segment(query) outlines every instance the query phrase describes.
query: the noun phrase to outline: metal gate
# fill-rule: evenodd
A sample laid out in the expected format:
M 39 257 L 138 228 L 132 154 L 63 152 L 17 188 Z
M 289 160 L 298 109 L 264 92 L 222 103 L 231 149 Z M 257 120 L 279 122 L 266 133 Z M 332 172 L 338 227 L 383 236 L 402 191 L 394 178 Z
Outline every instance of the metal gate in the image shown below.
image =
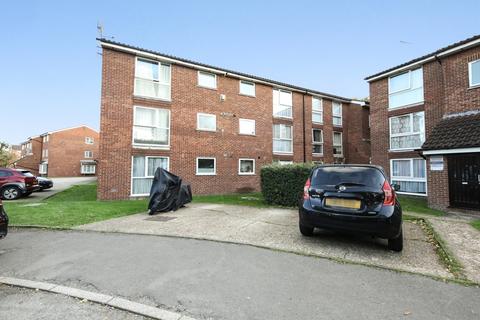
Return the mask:
M 460 154 L 458 155 L 453 155 L 448 157 L 449 188 L 450 200 L 450 206 L 480 209 L 480 154 Z

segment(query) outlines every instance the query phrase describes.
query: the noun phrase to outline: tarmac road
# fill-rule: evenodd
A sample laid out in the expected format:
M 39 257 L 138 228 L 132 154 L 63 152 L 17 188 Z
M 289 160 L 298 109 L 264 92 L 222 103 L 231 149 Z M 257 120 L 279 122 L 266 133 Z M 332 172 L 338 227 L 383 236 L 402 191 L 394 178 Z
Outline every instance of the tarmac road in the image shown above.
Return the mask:
M 480 319 L 480 289 L 435 280 L 421 276 L 350 264 L 340 264 L 329 260 L 303 256 L 241 245 L 154 236 L 70 231 L 12 230 L 8 237 L 0 242 L 0 275 L 54 283 L 102 293 L 120 296 L 139 302 L 169 309 L 201 319 Z

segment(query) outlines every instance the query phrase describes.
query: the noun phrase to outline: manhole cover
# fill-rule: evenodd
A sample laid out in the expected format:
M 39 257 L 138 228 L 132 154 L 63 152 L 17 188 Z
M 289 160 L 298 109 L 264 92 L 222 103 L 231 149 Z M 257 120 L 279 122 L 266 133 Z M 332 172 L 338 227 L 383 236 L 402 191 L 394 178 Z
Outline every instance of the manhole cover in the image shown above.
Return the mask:
M 176 217 L 172 217 L 168 216 L 156 215 L 158 216 L 153 216 L 144 220 L 149 221 L 153 221 L 164 222 L 169 221 L 175 219 L 176 219 Z

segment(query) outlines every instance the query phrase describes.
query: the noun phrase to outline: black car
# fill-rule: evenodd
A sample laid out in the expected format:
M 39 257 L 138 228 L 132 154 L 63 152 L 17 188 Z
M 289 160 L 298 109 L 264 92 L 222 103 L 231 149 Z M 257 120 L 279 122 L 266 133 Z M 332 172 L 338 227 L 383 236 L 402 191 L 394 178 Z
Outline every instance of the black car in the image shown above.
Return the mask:
M 365 234 L 382 238 L 388 239 L 388 248 L 395 251 L 401 251 L 403 247 L 402 220 L 402 210 L 396 196 L 395 190 L 398 186 L 392 187 L 388 181 L 382 168 L 377 166 L 369 165 L 321 165 L 313 169 L 305 185 L 303 198 L 299 210 L 299 224 L 300 232 L 305 236 L 312 236 L 315 227 L 320 228 Z
M 37 180 L 40 187 L 40 190 L 43 190 L 48 189 L 53 187 L 53 181 L 47 178 L 41 177 L 37 177 Z
M 0 239 L 5 237 L 7 235 L 8 229 L 8 217 L 3 207 L 2 201 L 0 198 Z

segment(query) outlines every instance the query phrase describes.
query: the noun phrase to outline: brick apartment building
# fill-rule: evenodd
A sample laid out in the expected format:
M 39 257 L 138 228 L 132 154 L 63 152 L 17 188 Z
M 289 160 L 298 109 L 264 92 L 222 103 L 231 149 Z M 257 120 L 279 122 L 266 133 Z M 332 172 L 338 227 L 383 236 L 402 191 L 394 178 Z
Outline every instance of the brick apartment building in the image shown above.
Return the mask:
M 98 155 L 99 136 L 98 132 L 86 126 L 80 126 L 71 128 L 48 132 L 35 137 L 31 137 L 21 145 L 21 158 L 14 163 L 14 167 L 27 169 L 36 175 L 55 177 L 69 177 L 87 175 L 94 175 L 96 172 L 96 159 Z
M 402 192 L 415 195 L 428 196 L 428 205 L 434 208 L 461 207 L 480 209 L 480 36 L 475 36 L 395 67 L 365 78 L 370 84 L 370 100 L 372 163 L 381 165 L 386 169 L 393 182 L 400 184 Z
M 99 38 L 103 50 L 100 153 L 98 199 L 119 199 L 148 195 L 155 169 L 162 167 L 180 176 L 191 185 L 194 193 L 226 193 L 259 190 L 260 186 L 259 172 L 262 166 L 274 162 L 286 163 L 315 161 L 328 163 L 339 162 L 368 163 L 370 155 L 368 117 L 368 105 L 345 98 L 203 64 Z

